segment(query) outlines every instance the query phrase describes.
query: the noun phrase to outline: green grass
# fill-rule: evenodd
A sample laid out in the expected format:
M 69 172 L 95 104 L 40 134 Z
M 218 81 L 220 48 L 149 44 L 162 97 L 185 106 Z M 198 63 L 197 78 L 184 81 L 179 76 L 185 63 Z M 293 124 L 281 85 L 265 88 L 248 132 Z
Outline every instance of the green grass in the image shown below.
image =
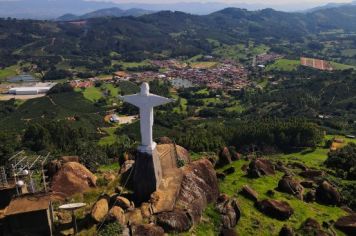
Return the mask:
M 257 55 L 261 54 L 266 53 L 269 51 L 269 47 L 265 45 L 255 45 L 255 43 L 251 41 L 247 48 L 245 44 L 228 45 L 224 45 L 215 49 L 213 52 L 213 55 L 228 59 L 230 59 L 238 61 L 246 61 Z
M 352 69 L 356 69 L 356 66 L 349 65 L 337 63 L 335 62 L 331 62 L 332 67 L 336 70 L 341 70 Z
M 290 195 L 276 191 L 274 196 L 270 197 L 266 194 L 268 190 L 275 190 L 283 174 L 282 172 L 278 172 L 273 176 L 267 176 L 256 179 L 249 179 L 241 169 L 243 165 L 250 163 L 244 160 L 239 160 L 219 170 L 219 172 L 230 167 L 234 167 L 236 172 L 226 177 L 224 181 L 219 182 L 220 191 L 229 195 L 229 196 L 237 198 L 242 211 L 240 220 L 235 229 L 239 235 L 257 235 L 262 236 L 277 235 L 284 224 L 295 229 L 299 229 L 302 223 L 309 217 L 316 219 L 321 224 L 325 221 L 336 220 L 341 217 L 348 214 L 338 207 L 321 205 L 317 203 L 306 203 Z M 259 195 L 259 200 L 270 198 L 288 202 L 294 210 L 294 214 L 286 221 L 280 221 L 269 217 L 258 211 L 252 201 L 239 194 L 242 186 L 247 184 L 252 187 Z M 306 150 L 301 152 L 290 154 L 285 154 L 269 156 L 268 158 L 285 162 L 292 161 L 296 161 L 301 162 L 310 167 L 320 167 L 327 157 L 328 149 L 318 148 L 314 150 Z M 213 208 L 209 206 L 204 213 L 201 222 L 191 231 L 196 235 L 218 235 L 216 223 L 219 218 L 214 212 Z M 338 235 L 344 235 L 343 233 L 334 229 Z
M 13 66 L 11 66 L 4 69 L 0 70 L 0 79 L 5 79 L 9 77 L 15 76 L 17 73 L 17 66 L 15 65 Z
M 99 141 L 99 145 L 102 146 L 110 145 L 115 143 L 116 139 L 115 130 L 116 132 L 116 127 L 110 127 L 106 128 L 101 129 L 107 133 L 107 136 L 100 139 Z
M 97 101 L 98 100 L 102 97 L 102 92 L 99 88 L 95 87 L 88 87 L 90 88 L 86 88 L 83 93 L 84 97 L 89 100 L 93 102 Z
M 300 61 L 298 60 L 281 59 L 277 59 L 273 64 L 267 66 L 267 71 L 274 70 L 287 71 L 291 71 L 296 70 L 299 65 L 300 65 Z
M 114 171 L 118 171 L 120 167 L 119 163 L 117 162 L 115 162 L 115 163 L 107 165 L 103 165 L 98 168 L 98 170 L 103 172 Z
M 115 87 L 111 84 L 103 84 L 100 88 L 94 87 L 85 88 L 83 92 L 84 97 L 89 100 L 93 102 L 97 101 L 98 100 L 103 97 L 104 97 L 104 91 L 109 90 L 110 92 L 110 98 L 117 98 L 117 97 L 119 93 L 119 88 Z M 82 90 L 78 89 L 75 91 L 81 92 Z
M 218 64 L 218 62 L 206 62 L 202 61 L 204 62 L 194 62 L 190 63 L 190 66 L 194 68 L 208 69 L 211 68 L 216 67 Z
M 181 101 L 179 105 L 180 106 L 175 107 L 173 110 L 173 112 L 180 113 L 185 113 L 187 110 L 187 99 L 183 98 L 180 98 L 180 102 Z M 172 98 L 178 100 L 179 96 L 175 94 L 172 94 Z
M 317 149 L 306 149 L 300 152 L 296 153 L 288 154 L 277 155 L 271 156 L 275 159 L 287 161 L 298 161 L 303 163 L 308 166 L 313 167 L 318 167 L 324 163 L 324 162 L 327 158 L 327 154 L 329 151 L 329 149 L 319 148 L 315 148 Z
M 124 70 L 126 70 L 130 68 L 135 68 L 143 66 L 147 66 L 151 65 L 150 61 L 148 60 L 143 60 L 145 61 L 137 62 L 118 62 L 115 64 L 120 64 Z
M 238 101 L 230 107 L 225 108 L 226 111 L 231 112 L 238 112 L 240 113 L 244 111 L 245 109 L 243 105 L 239 103 L 241 102 Z
M 341 216 L 346 215 L 346 212 L 337 207 L 325 206 L 315 203 L 306 203 L 286 194 L 275 191 L 274 199 L 286 201 L 294 208 L 295 212 L 288 221 L 283 221 L 276 220 L 264 215 L 255 208 L 253 202 L 236 193 L 241 189 L 243 185 L 247 184 L 258 192 L 260 201 L 261 199 L 271 198 L 266 195 L 267 190 L 274 190 L 277 186 L 280 179 L 283 175 L 283 173 L 279 172 L 274 176 L 269 176 L 256 179 L 247 178 L 241 170 L 242 165 L 249 163 L 245 161 L 239 161 L 232 164 L 231 166 L 235 167 L 236 171 L 234 174 L 227 176 L 225 180 L 219 184 L 221 191 L 231 196 L 236 196 L 240 204 L 242 212 L 241 218 L 236 228 L 237 232 L 241 235 L 277 235 L 283 225 L 286 224 L 296 229 L 300 227 L 301 223 L 305 221 L 309 216 L 315 219 L 320 223 L 331 220 L 336 220 Z

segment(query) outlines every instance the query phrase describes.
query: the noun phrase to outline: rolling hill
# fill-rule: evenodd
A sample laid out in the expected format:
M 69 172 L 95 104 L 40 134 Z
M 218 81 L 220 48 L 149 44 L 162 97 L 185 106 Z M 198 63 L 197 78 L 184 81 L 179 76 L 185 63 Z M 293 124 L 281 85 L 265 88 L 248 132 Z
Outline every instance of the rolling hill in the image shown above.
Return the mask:
M 146 10 L 137 8 L 132 8 L 127 10 L 123 10 L 119 8 L 115 7 L 113 8 L 101 9 L 99 10 L 84 14 L 79 16 L 71 14 L 66 14 L 56 19 L 58 21 L 66 21 L 81 20 L 93 18 L 110 17 L 115 17 L 132 16 L 136 17 L 141 16 L 147 14 L 153 13 L 153 11 Z
M 229 8 L 204 16 L 193 15 L 180 12 L 165 11 L 137 17 L 103 18 L 92 18 L 78 24 L 71 22 L 57 22 L 5 19 L 0 19 L 0 52 L 1 58 L 7 58 L 0 65 L 11 65 L 19 59 L 39 57 L 62 57 L 50 60 L 60 60 L 64 58 L 68 60 L 94 58 L 108 56 L 115 51 L 117 59 L 136 61 L 148 58 L 164 58 L 182 56 L 190 56 L 211 53 L 214 47 L 211 43 L 213 41 L 230 45 L 246 42 L 250 40 L 268 45 L 277 50 L 297 56 L 300 51 L 300 47 L 307 47 L 310 40 L 319 43 L 318 33 L 324 32 L 341 31 L 347 33 L 356 32 L 356 6 L 343 6 L 338 8 L 324 9 L 310 13 L 289 13 L 266 9 L 258 11 L 251 11 L 235 8 Z M 320 48 L 312 48 L 311 52 L 320 53 Z M 351 34 L 348 40 L 355 40 Z

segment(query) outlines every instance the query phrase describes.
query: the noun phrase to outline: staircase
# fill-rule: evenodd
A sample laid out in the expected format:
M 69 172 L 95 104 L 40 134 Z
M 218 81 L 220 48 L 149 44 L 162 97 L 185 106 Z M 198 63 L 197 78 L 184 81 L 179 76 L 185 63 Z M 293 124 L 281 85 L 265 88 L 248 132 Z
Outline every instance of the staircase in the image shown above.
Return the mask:
M 176 153 L 174 145 L 170 144 L 163 145 L 159 145 L 158 150 L 160 157 L 161 164 L 162 170 L 162 180 L 160 185 L 158 189 L 152 196 L 152 204 L 153 212 L 156 213 L 170 211 L 174 209 L 176 199 L 179 193 L 183 176 L 181 169 L 177 168 L 177 160 Z

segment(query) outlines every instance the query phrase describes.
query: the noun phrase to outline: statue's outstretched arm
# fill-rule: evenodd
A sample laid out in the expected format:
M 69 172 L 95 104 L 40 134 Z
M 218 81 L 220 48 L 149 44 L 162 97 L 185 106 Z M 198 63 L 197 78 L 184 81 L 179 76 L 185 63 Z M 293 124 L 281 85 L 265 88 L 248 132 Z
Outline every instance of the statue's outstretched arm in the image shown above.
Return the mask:
M 138 107 L 142 104 L 142 99 L 140 95 L 139 94 L 135 94 L 133 95 L 119 96 L 119 99 L 123 100 L 121 101 L 127 102 Z
M 174 99 L 167 98 L 152 94 L 151 93 L 148 97 L 149 103 L 154 107 L 166 104 L 174 101 Z

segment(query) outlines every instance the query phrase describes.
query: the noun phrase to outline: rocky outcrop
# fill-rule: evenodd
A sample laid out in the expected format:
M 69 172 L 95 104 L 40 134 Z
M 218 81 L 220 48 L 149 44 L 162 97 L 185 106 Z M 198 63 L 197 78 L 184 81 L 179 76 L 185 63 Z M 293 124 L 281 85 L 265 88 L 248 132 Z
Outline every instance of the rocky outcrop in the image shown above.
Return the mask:
M 174 142 L 168 137 L 165 136 L 163 137 L 158 138 L 157 143 L 160 144 L 171 144 Z
M 230 199 L 227 195 L 223 195 L 219 197 L 217 201 L 216 206 L 217 211 L 221 214 L 221 219 L 222 227 L 228 229 L 234 228 L 238 222 L 240 218 L 241 214 L 241 211 L 236 199 Z
M 222 229 L 219 235 L 220 236 L 238 236 L 238 235 L 235 230 L 231 229 Z
M 299 162 L 291 162 L 293 163 L 288 163 L 288 167 L 296 169 L 296 168 L 301 170 L 303 171 L 307 171 L 308 169 L 305 165 Z
M 223 171 L 224 174 L 229 175 L 234 173 L 235 172 L 235 168 L 234 167 L 230 167 L 226 169 Z
M 281 229 L 279 233 L 279 236 L 293 236 L 295 235 L 293 229 L 290 228 L 286 225 L 284 225 Z
M 78 164 L 80 160 L 79 156 L 62 156 L 61 158 L 60 156 L 60 161 L 64 162 L 62 163 L 73 162 L 78 162 Z
M 309 191 L 304 195 L 303 200 L 306 202 L 315 202 L 316 200 L 316 192 L 315 190 L 311 190 Z
M 301 233 L 301 235 L 308 235 L 325 236 L 329 236 L 329 234 L 324 231 L 323 231 L 321 226 L 315 219 L 309 218 L 301 225 L 301 228 L 299 229 L 299 233 Z
M 318 201 L 320 203 L 330 205 L 339 205 L 341 201 L 341 196 L 337 189 L 328 182 L 327 181 L 323 181 L 318 187 L 316 190 L 316 201 Z
M 303 171 L 299 173 L 299 175 L 305 178 L 313 179 L 316 178 L 324 176 L 324 172 L 320 170 L 305 170 L 307 171 Z
M 286 202 L 285 201 L 271 200 L 267 200 L 267 199 L 261 201 L 257 203 L 257 207 L 260 211 L 269 216 L 280 220 L 285 220 L 289 218 L 294 212 L 293 208 Z
M 260 158 L 261 159 L 252 160 L 249 165 L 247 172 L 248 172 L 248 176 L 252 178 L 258 178 L 265 175 L 274 175 L 275 173 L 274 167 L 272 163 L 269 160 Z
M 124 210 L 126 210 L 130 208 L 134 208 L 134 204 L 127 199 L 127 198 L 121 196 L 117 196 L 119 197 L 116 197 L 116 201 L 115 201 L 117 206 L 121 207 Z
M 165 232 L 172 232 L 179 233 L 187 231 L 193 226 L 193 219 L 192 219 L 190 214 L 185 211 L 181 210 L 173 210 L 175 211 L 159 213 L 156 217 L 156 221 L 157 225 L 163 228 Z
M 127 211 L 125 214 L 125 219 L 127 223 L 127 224 L 132 225 L 138 225 L 142 223 L 143 219 L 142 214 L 140 209 L 134 209 Z
M 342 217 L 337 220 L 335 224 L 335 227 L 341 231 L 348 235 L 356 235 L 356 214 L 352 214 L 352 215 Z
M 232 162 L 232 158 L 229 150 L 227 147 L 225 147 L 220 151 L 219 156 L 218 166 L 222 166 L 230 164 Z
M 305 188 L 314 188 L 314 184 L 315 185 L 313 181 L 304 180 L 306 181 L 302 181 L 300 184 Z
M 47 176 L 48 176 L 51 181 L 53 177 L 59 170 L 60 170 L 62 166 L 62 162 L 61 162 L 58 160 L 54 160 L 50 161 L 50 162 L 46 164 L 45 169 L 47 170 L 46 175 Z
M 180 170 L 182 175 L 179 192 L 178 192 L 174 202 L 173 209 L 168 211 L 156 211 L 154 206 L 153 210 L 158 213 L 154 215 L 156 219 L 157 225 L 161 226 L 165 231 L 166 233 L 175 232 L 183 232 L 189 230 L 194 223 L 198 223 L 205 208 L 209 203 L 215 202 L 219 195 L 218 183 L 215 171 L 210 161 L 206 159 L 201 159 L 203 160 L 196 161 L 184 166 Z M 157 194 L 154 193 L 150 202 L 155 203 L 156 201 Z M 146 209 L 147 215 L 149 214 L 150 209 Z
M 60 169 L 53 177 L 51 183 L 51 188 L 53 192 L 57 192 L 62 194 L 66 196 L 70 196 L 76 193 L 80 193 L 84 192 L 88 190 L 92 187 L 96 186 L 97 177 L 93 174 L 84 166 L 79 163 L 75 162 L 69 162 L 64 164 Z
M 104 196 L 105 197 L 101 197 L 94 205 L 91 211 L 91 215 L 92 219 L 96 221 L 96 222 L 100 222 L 104 219 L 107 214 L 109 210 L 109 203 L 108 198 Z
M 164 231 L 161 227 L 151 224 L 146 224 L 142 225 L 134 225 L 132 228 L 132 235 L 135 236 L 162 236 L 164 235 Z
M 199 221 L 202 213 L 204 209 L 207 205 L 209 203 L 215 202 L 219 195 L 219 191 L 217 178 L 213 166 L 208 160 L 204 159 L 202 160 L 196 161 L 182 168 L 183 173 L 183 177 L 181 185 L 181 189 L 176 200 L 175 208 L 187 211 L 191 216 L 194 222 Z
M 113 206 L 110 210 L 108 214 L 108 221 L 115 221 L 121 224 L 121 225 L 125 225 L 126 222 L 125 217 L 124 210 L 121 208 L 117 206 Z
M 285 193 L 291 194 L 299 198 L 299 199 L 303 199 L 303 196 L 304 188 L 299 182 L 299 181 L 288 175 L 286 175 L 279 181 L 278 186 L 278 190 Z
M 244 185 L 240 192 L 241 194 L 247 198 L 253 200 L 251 201 L 257 202 L 258 200 L 258 193 L 249 186 L 248 185 Z

